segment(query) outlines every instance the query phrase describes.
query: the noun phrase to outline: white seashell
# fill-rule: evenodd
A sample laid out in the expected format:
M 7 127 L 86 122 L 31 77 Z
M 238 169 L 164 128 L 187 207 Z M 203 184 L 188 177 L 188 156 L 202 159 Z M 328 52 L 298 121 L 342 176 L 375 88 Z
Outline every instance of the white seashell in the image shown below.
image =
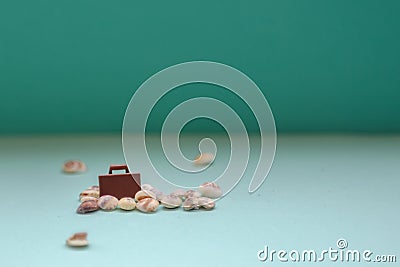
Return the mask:
M 199 192 L 194 190 L 189 190 L 185 192 L 184 197 L 187 198 L 198 198 L 202 196 L 203 195 Z
M 143 184 L 141 187 L 142 190 L 146 191 L 147 190 L 151 190 L 155 188 L 149 184 Z
M 119 200 L 118 205 L 120 209 L 129 211 L 130 210 L 134 210 L 136 207 L 136 203 L 134 199 L 130 197 L 124 197 Z
M 151 191 L 147 190 L 145 191 L 142 190 L 138 191 L 135 195 L 136 202 L 137 201 L 139 201 L 146 198 L 151 198 L 156 199 L 156 195 Z
M 89 189 L 91 190 L 86 190 L 80 193 L 79 198 L 80 200 L 82 197 L 86 197 L 88 196 L 96 198 L 99 198 L 99 191 L 97 190 Z
M 215 206 L 215 201 L 213 199 L 205 197 L 202 197 L 198 198 L 198 205 L 205 209 L 209 210 L 214 208 Z
M 80 202 L 92 201 L 96 201 L 97 203 L 98 199 L 98 198 L 93 197 L 89 196 L 84 196 L 80 198 Z
M 154 197 L 152 197 L 159 201 L 161 201 L 161 199 L 165 196 L 164 193 L 154 188 L 149 191 L 152 193 L 149 193 L 154 195 Z
M 66 242 L 67 245 L 73 247 L 78 247 L 87 246 L 88 244 L 87 237 L 87 233 L 83 232 L 81 233 L 76 233 L 72 236 L 67 239 Z
M 99 207 L 100 208 L 104 210 L 111 211 L 109 210 L 114 210 L 117 208 L 119 200 L 115 197 L 110 195 L 105 195 L 100 197 L 97 203 Z
M 66 173 L 74 173 L 83 172 L 87 170 L 85 163 L 81 161 L 77 160 L 69 160 L 65 162 L 63 166 L 63 171 Z
M 182 189 L 178 189 L 176 190 L 169 195 L 173 195 L 178 197 L 182 199 L 183 201 L 185 198 L 186 191 Z
M 147 213 L 156 211 L 159 205 L 159 202 L 156 200 L 152 198 L 145 198 L 141 200 L 136 204 L 136 207 L 139 211 Z
M 195 209 L 199 209 L 200 207 L 198 201 L 198 199 L 196 198 L 189 198 L 185 199 L 185 200 L 182 205 L 183 209 L 187 211 Z
M 222 191 L 221 189 L 216 183 L 212 182 L 207 182 L 200 185 L 198 190 L 202 195 L 202 196 L 211 198 L 215 199 L 221 197 L 222 195 Z
M 182 205 L 182 199 L 179 197 L 175 195 L 167 195 L 162 198 L 161 203 L 164 207 L 172 209 L 172 208 L 176 208 Z
M 207 165 L 211 164 L 214 160 L 215 157 L 214 154 L 210 153 L 203 153 L 199 155 L 194 159 L 193 163 L 197 165 Z

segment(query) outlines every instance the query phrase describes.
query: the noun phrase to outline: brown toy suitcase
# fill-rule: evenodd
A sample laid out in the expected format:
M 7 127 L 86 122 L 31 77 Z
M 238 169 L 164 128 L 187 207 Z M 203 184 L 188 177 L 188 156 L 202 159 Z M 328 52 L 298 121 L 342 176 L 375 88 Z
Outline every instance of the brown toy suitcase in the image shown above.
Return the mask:
M 140 173 L 129 173 L 129 169 L 128 169 L 127 165 L 110 165 L 109 174 L 98 176 L 99 180 L 100 196 L 107 195 L 111 195 L 119 199 L 125 197 L 130 197 L 134 198 L 135 194 L 141 189 L 140 182 Z M 115 170 L 125 170 L 125 173 L 111 173 Z

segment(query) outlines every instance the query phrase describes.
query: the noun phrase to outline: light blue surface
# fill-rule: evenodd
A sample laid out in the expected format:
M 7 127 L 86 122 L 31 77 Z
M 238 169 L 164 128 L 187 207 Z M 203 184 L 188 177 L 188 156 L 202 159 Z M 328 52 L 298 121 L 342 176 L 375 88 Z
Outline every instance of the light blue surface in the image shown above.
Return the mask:
M 216 266 L 285 266 L 291 263 L 261 262 L 257 259 L 257 252 L 267 245 L 272 249 L 298 250 L 311 249 L 319 251 L 331 247 L 336 248 L 336 241 L 341 237 L 348 241 L 349 249 L 370 250 L 377 254 L 395 254 L 400 261 L 399 240 L 400 219 L 398 211 L 400 200 L 399 188 L 400 136 L 278 136 L 277 155 L 268 179 L 254 195 L 248 195 L 247 188 L 251 177 L 245 177 L 233 191 L 219 202 L 215 210 L 207 212 L 185 212 L 181 210 L 168 211 L 160 209 L 154 214 L 145 214 L 138 212 L 98 212 L 88 215 L 77 215 L 75 211 L 79 203 L 77 199 L 79 192 L 89 186 L 97 183 L 97 175 L 105 173 L 109 164 L 124 162 L 119 136 L 0 137 L 0 159 L 1 225 L 0 266 Z M 62 162 L 72 158 L 82 159 L 88 166 L 88 172 L 80 175 L 66 175 L 61 172 Z M 87 231 L 90 247 L 83 249 L 72 249 L 65 246 L 65 240 L 77 231 Z M 335 266 L 343 263 L 327 261 L 321 264 Z M 295 266 L 309 266 L 311 263 L 292 263 Z M 387 265 L 369 262 L 368 266 L 385 266 Z M 399 263 L 386 264 L 393 267 Z

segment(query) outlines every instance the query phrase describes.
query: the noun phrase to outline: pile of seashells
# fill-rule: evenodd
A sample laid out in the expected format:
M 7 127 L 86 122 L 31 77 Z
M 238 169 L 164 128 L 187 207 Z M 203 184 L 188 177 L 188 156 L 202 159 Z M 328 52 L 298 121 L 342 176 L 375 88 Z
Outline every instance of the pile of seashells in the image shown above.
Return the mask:
M 83 191 L 79 196 L 81 203 L 76 212 L 80 214 L 84 214 L 96 211 L 100 209 L 107 211 L 111 211 L 118 208 L 122 210 L 129 211 L 136 209 L 142 212 L 147 213 L 155 212 L 158 208 L 160 204 L 168 209 L 174 209 L 182 206 L 185 211 L 202 209 L 210 210 L 215 207 L 215 199 L 216 199 L 222 196 L 222 190 L 215 182 L 206 182 L 199 186 L 198 191 L 192 190 L 184 191 L 186 190 L 179 189 L 166 196 L 165 194 L 148 184 L 141 185 L 141 190 L 136 193 L 134 198 L 129 197 L 125 197 L 118 200 L 116 197 L 109 195 L 104 195 L 100 197 L 98 186 L 92 186 Z

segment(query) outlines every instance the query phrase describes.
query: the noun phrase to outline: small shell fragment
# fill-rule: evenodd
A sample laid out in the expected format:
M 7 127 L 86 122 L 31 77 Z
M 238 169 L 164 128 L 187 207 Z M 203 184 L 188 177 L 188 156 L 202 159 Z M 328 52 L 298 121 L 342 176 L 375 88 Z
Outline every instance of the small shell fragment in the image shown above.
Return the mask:
M 117 208 L 119 200 L 115 197 L 110 195 L 104 195 L 99 198 L 98 203 L 99 208 L 100 208 L 103 210 L 108 210 L 106 211 L 114 210 Z
M 120 209 L 128 211 L 133 210 L 136 208 L 136 203 L 134 199 L 130 197 L 124 197 L 119 200 L 118 205 Z
M 81 203 L 76 212 L 79 214 L 85 214 L 91 212 L 97 211 L 99 208 L 97 202 L 98 201 L 86 201 Z
M 90 197 L 99 198 L 99 192 L 98 190 L 94 190 L 90 189 L 89 191 L 88 189 L 80 193 L 79 198 L 80 199 L 84 197 Z
M 174 208 L 180 207 L 182 204 L 182 199 L 179 197 L 175 195 L 167 195 L 162 198 L 161 203 L 165 208 L 173 209 Z
M 207 165 L 211 164 L 214 160 L 214 154 L 210 153 L 202 153 L 195 158 L 193 162 L 196 165 Z
M 196 198 L 189 198 L 185 199 L 185 200 L 182 205 L 183 209 L 187 211 L 191 210 L 196 209 L 196 210 L 200 208 L 200 206 L 198 202 L 198 199 Z
M 66 173 L 74 173 L 83 172 L 87 170 L 85 163 L 81 162 L 83 161 L 75 160 L 69 160 L 65 162 L 63 166 L 63 171 Z
M 67 245 L 73 247 L 80 247 L 87 246 L 88 244 L 87 237 L 87 233 L 85 232 L 79 232 L 81 233 L 76 233 L 67 239 L 66 242 Z
M 89 196 L 84 196 L 80 198 L 80 202 L 92 201 L 96 201 L 97 203 L 98 198 L 93 197 Z
M 185 192 L 184 197 L 187 198 L 198 198 L 202 196 L 203 195 L 199 192 L 194 190 L 189 190 Z
M 89 187 L 85 190 L 92 190 L 99 191 L 99 186 L 98 185 L 94 185 Z
M 155 188 L 149 184 L 143 184 L 141 187 L 142 190 L 146 191 L 147 190 L 151 190 Z
M 149 190 L 145 191 L 141 190 L 139 191 L 135 194 L 135 198 L 137 202 L 138 201 L 142 200 L 146 198 L 151 198 L 156 199 L 156 195 L 151 191 Z
M 156 211 L 159 205 L 159 202 L 156 200 L 152 198 L 145 198 L 141 200 L 136 204 L 137 209 L 142 212 L 147 213 Z
M 215 206 L 215 201 L 212 199 L 205 197 L 202 197 L 198 198 L 198 205 L 207 210 L 210 210 L 214 208 Z
M 178 197 L 182 199 L 183 201 L 185 198 L 186 191 L 182 189 L 178 189 L 176 190 L 169 195 L 173 195 Z
M 199 186 L 199 191 L 202 195 L 202 196 L 215 199 L 221 197 L 222 195 L 222 191 L 220 187 L 214 182 L 206 182 Z

